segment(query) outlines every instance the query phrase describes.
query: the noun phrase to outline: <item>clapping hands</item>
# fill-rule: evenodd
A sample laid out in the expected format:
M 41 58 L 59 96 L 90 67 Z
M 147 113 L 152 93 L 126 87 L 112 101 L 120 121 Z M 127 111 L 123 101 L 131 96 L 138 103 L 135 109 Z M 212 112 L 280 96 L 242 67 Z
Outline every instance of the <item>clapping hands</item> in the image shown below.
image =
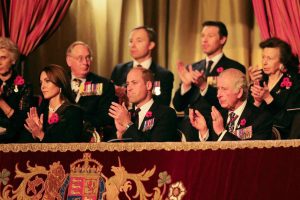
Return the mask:
M 24 121 L 26 122 L 24 125 L 27 130 L 32 134 L 33 138 L 39 138 L 41 141 L 44 137 L 43 126 L 43 114 L 40 115 L 40 117 L 38 116 L 37 111 L 35 107 L 32 107 L 28 113 L 27 114 L 27 119 Z

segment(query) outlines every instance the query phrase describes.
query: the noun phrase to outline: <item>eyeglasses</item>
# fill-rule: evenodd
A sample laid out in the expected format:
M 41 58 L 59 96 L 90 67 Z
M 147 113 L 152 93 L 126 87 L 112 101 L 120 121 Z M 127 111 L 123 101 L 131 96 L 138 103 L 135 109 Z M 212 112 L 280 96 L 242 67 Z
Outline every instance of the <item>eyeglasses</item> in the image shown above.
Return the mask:
M 78 57 L 73 56 L 69 55 L 76 60 L 81 63 L 83 63 L 84 60 L 88 62 L 90 62 L 94 59 L 93 58 L 92 56 L 85 56 L 87 57 L 81 56 L 76 56 Z

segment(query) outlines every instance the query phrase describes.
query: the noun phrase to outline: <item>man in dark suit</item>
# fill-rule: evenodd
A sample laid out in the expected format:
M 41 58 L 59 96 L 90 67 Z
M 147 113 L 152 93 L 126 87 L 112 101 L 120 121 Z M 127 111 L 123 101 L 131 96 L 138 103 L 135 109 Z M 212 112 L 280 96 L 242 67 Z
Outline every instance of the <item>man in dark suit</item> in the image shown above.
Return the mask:
M 99 133 L 103 133 L 104 139 L 105 140 L 111 139 L 109 135 L 114 124 L 113 119 L 108 116 L 108 112 L 111 102 L 116 101 L 114 87 L 112 83 L 105 78 L 90 72 L 90 68 L 92 60 L 92 52 L 89 46 L 83 42 L 79 41 L 76 41 L 69 46 L 66 53 L 66 61 L 71 70 L 72 81 L 71 84 L 75 99 L 76 103 L 84 110 L 84 119 L 86 127 L 89 131 L 93 131 L 94 127 Z
M 133 29 L 130 34 L 129 41 L 130 54 L 134 61 L 116 65 L 111 75 L 111 79 L 115 85 L 116 94 L 120 99 L 124 98 L 126 90 L 124 86 L 126 82 L 126 78 L 129 71 L 131 69 L 134 67 L 142 67 L 146 69 L 149 69 L 153 72 L 154 76 L 153 98 L 155 102 L 165 105 L 169 105 L 170 104 L 173 86 L 174 77 L 172 73 L 166 69 L 162 67 L 153 61 L 151 55 L 152 51 L 155 47 L 155 32 L 152 28 L 141 26 Z
M 216 94 L 216 77 L 224 70 L 231 68 L 237 69 L 245 73 L 245 67 L 239 63 L 225 56 L 223 52 L 223 48 L 227 40 L 228 33 L 226 27 L 222 22 L 216 21 L 207 21 L 203 23 L 203 27 L 201 35 L 202 47 L 203 51 L 206 55 L 206 58 L 187 67 L 181 62 L 177 63 L 178 73 L 181 80 L 181 84 L 179 88 L 176 92 L 173 101 L 174 108 L 179 112 L 184 111 L 185 115 L 184 119 L 180 122 L 179 129 L 184 133 L 189 131 L 188 107 L 191 107 L 199 110 L 207 117 L 206 113 L 210 114 L 210 107 L 213 106 L 220 107 Z
M 217 86 L 218 90 L 217 95 L 220 104 L 222 108 L 220 113 L 213 105 L 211 112 L 211 117 L 209 121 L 205 119 L 203 115 L 198 110 L 190 109 L 189 112 L 190 122 L 197 130 L 200 141 L 213 140 L 211 141 L 238 140 L 263 140 L 272 139 L 272 119 L 270 114 L 254 106 L 251 102 L 247 102 L 248 90 L 247 81 L 245 75 L 240 71 L 236 69 L 227 69 L 220 74 L 217 80 Z
M 122 139 L 130 138 L 134 141 L 160 142 L 173 141 L 179 141 L 181 137 L 177 134 L 176 121 L 176 114 L 174 110 L 167 106 L 159 104 L 153 100 L 152 95 L 153 84 L 154 80 L 152 72 L 149 70 L 141 68 L 132 68 L 127 75 L 127 95 L 130 103 L 134 105 L 132 112 L 128 111 L 124 103 L 121 105 L 113 102 L 109 111 L 110 116 L 115 119 L 115 123 L 117 130 L 117 138 Z

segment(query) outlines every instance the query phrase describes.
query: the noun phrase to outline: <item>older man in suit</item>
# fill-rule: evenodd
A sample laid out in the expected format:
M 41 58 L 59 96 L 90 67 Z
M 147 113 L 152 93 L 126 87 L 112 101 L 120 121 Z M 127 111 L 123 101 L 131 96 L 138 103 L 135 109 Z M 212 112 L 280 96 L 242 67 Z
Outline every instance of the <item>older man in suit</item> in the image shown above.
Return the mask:
M 74 92 L 74 97 L 76 102 L 84 111 L 84 119 L 87 131 L 93 131 L 94 127 L 100 133 L 101 131 L 104 135 L 104 140 L 111 139 L 110 133 L 112 132 L 114 126 L 114 122 L 112 118 L 108 116 L 108 112 L 111 102 L 116 101 L 115 92 L 113 84 L 107 79 L 90 72 L 90 69 L 92 61 L 92 52 L 89 46 L 85 43 L 80 41 L 76 41 L 71 44 L 68 48 L 66 54 L 66 61 L 71 70 L 72 81 L 71 85 Z
M 156 45 L 155 41 L 155 37 L 156 33 L 152 28 L 144 26 L 140 26 L 133 29 L 130 34 L 129 38 L 129 42 L 130 54 L 133 59 L 133 61 L 116 65 L 111 75 L 111 79 L 115 85 L 116 95 L 121 99 L 126 95 L 125 92 L 126 90 L 124 86 L 126 82 L 126 78 L 129 70 L 135 67 L 140 67 L 151 70 L 154 75 L 153 96 L 154 101 L 160 104 L 166 105 L 170 104 L 173 86 L 174 77 L 172 73 L 166 69 L 162 67 L 153 61 L 151 54 Z
M 220 111 L 213 106 L 211 110 L 211 120 L 206 120 L 202 114 L 198 110 L 190 109 L 189 112 L 190 123 L 197 129 L 198 135 L 200 141 L 212 140 L 213 141 L 236 140 L 263 140 L 272 139 L 272 118 L 270 114 L 254 106 L 251 102 L 247 102 L 248 90 L 247 81 L 245 75 L 237 69 L 227 69 L 220 74 L 217 80 L 217 97 L 222 108 Z
M 113 102 L 109 111 L 109 115 L 114 118 L 117 131 L 117 136 L 119 139 L 130 138 L 134 141 L 162 142 L 171 141 L 179 141 L 180 139 L 176 127 L 176 114 L 173 108 L 159 104 L 153 100 L 152 95 L 153 84 L 154 78 L 152 72 L 149 70 L 141 68 L 132 68 L 127 75 L 127 95 L 129 100 L 134 106 L 130 114 L 124 104 L 121 105 Z
M 182 62 L 178 62 L 177 66 L 178 70 L 178 74 L 181 80 L 181 84 L 179 88 L 176 92 L 173 101 L 174 108 L 178 111 L 185 111 L 185 116 L 179 126 L 180 130 L 187 134 L 190 130 L 188 115 L 188 108 L 192 107 L 201 111 L 206 118 L 210 113 L 210 107 L 213 106 L 220 107 L 217 97 L 216 82 L 216 77 L 224 70 L 231 68 L 237 69 L 244 73 L 245 73 L 245 67 L 239 63 L 225 56 L 223 52 L 224 45 L 226 44 L 228 33 L 225 24 L 219 21 L 207 21 L 202 24 L 203 26 L 201 37 L 201 43 L 203 52 L 206 54 L 206 58 L 186 67 Z M 187 135 L 186 134 L 187 140 L 194 140 Z

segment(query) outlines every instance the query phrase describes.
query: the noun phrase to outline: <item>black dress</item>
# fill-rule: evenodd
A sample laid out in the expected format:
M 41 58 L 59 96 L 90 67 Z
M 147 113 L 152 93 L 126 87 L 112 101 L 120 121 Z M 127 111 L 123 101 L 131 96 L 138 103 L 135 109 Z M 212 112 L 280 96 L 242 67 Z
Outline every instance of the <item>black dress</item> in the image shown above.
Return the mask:
M 83 121 L 83 115 L 82 111 L 80 107 L 76 105 L 68 103 L 63 103 L 53 115 L 57 115 L 57 118 L 53 120 L 53 116 L 50 120 L 47 113 L 49 113 L 48 106 L 49 105 L 48 101 L 44 101 L 41 105 L 39 109 L 39 116 L 42 112 L 44 114 L 43 123 L 43 130 L 45 134 L 41 142 L 46 143 L 63 143 L 80 142 L 84 142 L 84 138 L 82 137 Z
M 0 85 L 3 86 L 3 92 L 0 97 L 14 110 L 13 114 L 9 119 L 4 112 L 0 108 L 0 125 L 1 129 L 0 134 L 0 143 L 9 143 L 16 142 L 20 140 L 20 136 L 24 133 L 24 122 L 27 116 L 27 113 L 32 105 L 33 100 L 32 87 L 26 83 L 22 77 L 13 72 L 12 76 L 8 80 L 4 82 L 0 80 Z

